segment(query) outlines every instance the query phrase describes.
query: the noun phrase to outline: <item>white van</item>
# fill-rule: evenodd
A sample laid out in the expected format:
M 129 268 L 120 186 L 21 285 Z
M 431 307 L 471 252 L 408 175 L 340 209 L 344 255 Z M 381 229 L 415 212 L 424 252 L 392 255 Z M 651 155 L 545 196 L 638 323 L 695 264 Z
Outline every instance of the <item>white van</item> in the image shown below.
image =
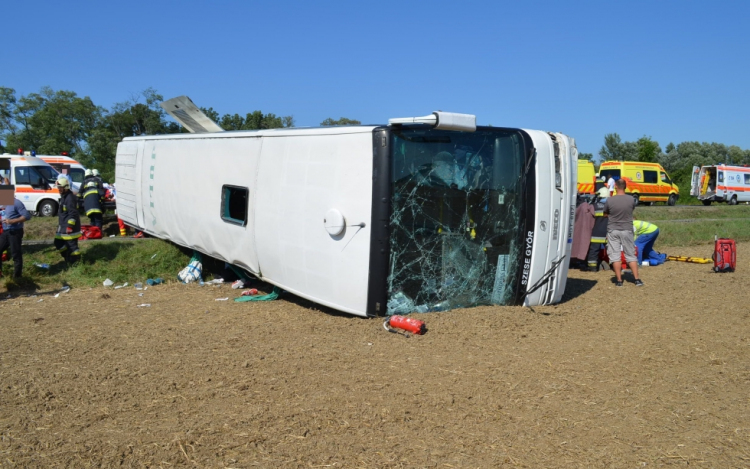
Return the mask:
M 41 216 L 53 216 L 57 214 L 59 193 L 55 186 L 58 173 L 53 167 L 41 159 L 29 156 L 12 155 L 7 153 L 0 156 L 0 158 L 10 161 L 10 169 L 7 175 L 11 184 L 15 186 L 15 195 L 24 205 L 26 209 Z
M 709 205 L 713 202 L 721 202 L 735 205 L 740 202 L 750 202 L 750 167 L 720 164 L 700 167 L 694 165 L 691 183 L 691 195 L 697 197 L 705 205 Z
M 459 119 L 456 114 L 439 113 L 423 118 L 391 119 L 388 125 L 280 129 L 129 137 L 118 144 L 116 158 L 117 214 L 125 223 L 145 232 L 244 268 L 259 278 L 296 295 L 338 310 L 362 316 L 442 310 L 486 304 L 513 305 L 540 305 L 560 302 L 565 288 L 576 204 L 577 151 L 574 140 L 560 133 L 497 127 L 477 127 L 473 115 L 471 128 L 449 125 Z
M 86 168 L 73 158 L 65 155 L 36 155 L 36 157 L 41 159 L 52 166 L 59 173 L 63 173 L 63 167 L 67 167 L 68 173 L 71 177 L 72 181 L 72 187 L 73 192 L 78 193 L 81 185 L 83 182 Z

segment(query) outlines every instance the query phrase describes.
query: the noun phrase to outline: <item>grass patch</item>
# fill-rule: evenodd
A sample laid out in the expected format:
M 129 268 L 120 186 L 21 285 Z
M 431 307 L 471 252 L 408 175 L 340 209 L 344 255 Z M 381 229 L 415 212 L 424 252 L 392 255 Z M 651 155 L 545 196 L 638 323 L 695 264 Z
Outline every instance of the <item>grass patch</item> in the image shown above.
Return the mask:
M 676 206 L 672 207 L 656 206 L 638 206 L 634 214 L 636 218 L 655 223 L 661 231 L 654 247 L 659 251 L 662 247 L 679 246 L 686 246 L 709 243 L 713 242 L 715 236 L 735 239 L 736 242 L 750 241 L 750 206 L 744 205 L 733 206 L 725 205 L 714 205 L 706 207 L 701 206 Z
M 746 218 L 750 221 L 750 205 L 743 205 L 731 206 L 730 205 L 713 205 L 706 207 L 701 205 L 697 206 L 675 206 L 671 207 L 659 206 L 638 206 L 635 211 L 635 215 L 637 218 L 649 221 L 668 220 L 702 219 L 741 218 Z
M 688 222 L 664 220 L 658 223 L 660 233 L 655 245 L 657 249 L 662 246 L 686 246 L 713 242 L 715 234 L 723 238 L 731 238 L 738 242 L 750 241 L 750 219 L 746 220 L 739 220 L 693 221 Z
M 51 240 L 54 238 L 58 224 L 58 216 L 53 217 L 32 217 L 32 219 L 24 223 L 24 240 Z M 103 236 L 107 237 L 111 235 L 119 235 L 119 227 L 116 215 L 109 215 L 105 214 L 103 220 Z M 85 216 L 81 217 L 81 224 L 89 224 L 89 219 Z
M 61 257 L 52 245 L 24 245 L 24 277 L 18 280 L 10 279 L 13 266 L 12 259 L 3 263 L 3 272 L 6 289 L 11 290 L 35 290 L 43 288 L 58 288 L 65 285 L 73 287 L 91 287 L 99 285 L 108 278 L 116 284 L 143 282 L 147 279 L 160 277 L 167 281 L 176 280 L 176 274 L 189 263 L 190 251 L 159 239 L 151 238 L 137 241 L 98 242 L 80 241 L 79 245 L 82 252 L 82 259 L 75 267 L 67 268 Z M 51 265 L 49 269 L 44 269 L 34 266 L 38 263 Z

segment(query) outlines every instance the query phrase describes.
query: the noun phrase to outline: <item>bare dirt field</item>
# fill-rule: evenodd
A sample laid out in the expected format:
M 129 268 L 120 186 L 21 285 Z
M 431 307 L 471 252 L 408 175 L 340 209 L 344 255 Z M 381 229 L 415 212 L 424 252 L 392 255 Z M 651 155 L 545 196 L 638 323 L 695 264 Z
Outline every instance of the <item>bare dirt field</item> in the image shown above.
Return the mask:
M 571 272 L 565 303 L 545 308 L 483 307 L 417 316 L 427 322 L 428 334 L 407 338 L 384 331 L 381 319 L 362 319 L 334 313 L 288 295 L 269 303 L 234 303 L 238 290 L 222 287 L 171 284 L 149 288 L 141 298 L 135 289 L 77 289 L 58 295 L 16 296 L 0 299 L 0 467 L 204 467 L 208 468 L 409 467 L 748 467 L 750 463 L 750 281 L 750 244 L 739 246 L 737 273 L 714 274 L 709 266 L 674 262 L 642 269 L 646 287 L 614 287 L 609 273 Z M 668 249 L 670 254 L 710 257 L 712 246 Z

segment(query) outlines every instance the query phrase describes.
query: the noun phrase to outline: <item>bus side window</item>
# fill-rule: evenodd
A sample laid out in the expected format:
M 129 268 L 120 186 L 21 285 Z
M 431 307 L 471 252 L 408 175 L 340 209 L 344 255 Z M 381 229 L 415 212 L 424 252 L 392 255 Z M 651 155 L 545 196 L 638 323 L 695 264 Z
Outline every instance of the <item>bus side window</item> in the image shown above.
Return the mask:
M 662 182 L 667 183 L 671 183 L 671 181 L 664 171 L 660 173 L 660 174 Z
M 750 184 L 750 174 L 744 174 L 744 183 L 746 184 Z
M 248 201 L 248 188 L 226 185 L 222 187 L 221 210 L 221 217 L 224 221 L 244 227 L 247 223 Z

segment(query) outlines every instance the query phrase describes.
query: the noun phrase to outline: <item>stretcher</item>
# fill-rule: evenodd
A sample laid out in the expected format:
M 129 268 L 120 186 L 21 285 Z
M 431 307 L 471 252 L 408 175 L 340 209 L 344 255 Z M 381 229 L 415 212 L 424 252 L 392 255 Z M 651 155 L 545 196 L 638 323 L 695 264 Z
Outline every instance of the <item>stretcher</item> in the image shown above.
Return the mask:
M 667 256 L 667 260 L 672 261 L 677 261 L 702 264 L 712 263 L 713 261 L 712 259 L 702 258 L 697 257 L 675 256 Z

